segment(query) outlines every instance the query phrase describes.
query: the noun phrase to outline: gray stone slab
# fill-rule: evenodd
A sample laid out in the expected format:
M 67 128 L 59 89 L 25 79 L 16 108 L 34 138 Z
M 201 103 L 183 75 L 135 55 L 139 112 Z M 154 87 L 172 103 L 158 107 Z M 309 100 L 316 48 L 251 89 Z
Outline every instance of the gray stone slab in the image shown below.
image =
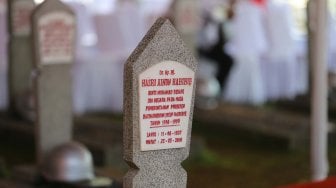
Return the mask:
M 196 55 L 197 53 L 196 49 L 197 43 L 197 36 L 200 29 L 201 12 L 201 8 L 200 1 L 198 0 L 174 0 L 173 4 L 172 5 L 172 13 L 174 21 L 173 21 L 176 28 L 185 42 L 188 48 L 192 50 L 193 54 Z
M 159 18 L 129 58 L 125 66 L 124 75 L 124 121 L 123 134 L 124 158 L 129 165 L 130 169 L 124 178 L 124 188 L 134 188 L 163 188 L 186 187 L 187 181 L 187 174 L 180 164 L 189 156 L 191 131 L 192 124 L 195 83 L 193 78 L 190 88 L 189 96 L 185 96 L 182 102 L 187 104 L 184 109 L 187 113 L 186 117 L 181 117 L 181 121 L 187 119 L 186 121 L 178 126 L 185 128 L 185 145 L 164 144 L 160 145 L 162 139 L 158 139 L 153 148 L 146 146 L 148 145 L 141 146 L 143 140 L 142 133 L 143 128 L 149 128 L 144 119 L 145 114 L 140 113 L 144 104 L 149 106 L 149 97 L 145 102 L 140 94 L 145 95 L 142 91 L 144 88 L 139 79 L 147 76 L 150 79 L 153 74 L 153 67 L 155 73 L 157 66 L 162 66 L 162 75 L 158 73 L 160 76 L 164 76 L 166 66 L 177 66 L 186 68 L 179 69 L 175 69 L 176 75 L 183 74 L 182 70 L 187 72 L 189 71 L 196 72 L 197 66 L 196 60 L 186 46 L 173 26 L 168 20 Z M 162 125 L 165 118 L 154 118 Z M 165 112 L 165 114 L 169 114 L 170 109 L 156 112 Z M 168 90 L 174 90 L 175 86 L 170 85 Z M 171 76 L 175 74 L 169 75 L 171 72 L 167 72 L 167 78 L 172 78 Z M 160 86 L 152 88 L 159 90 Z M 173 143 L 180 140 L 173 139 Z M 165 104 L 173 104 L 167 101 Z M 164 135 L 169 132 L 164 131 Z
M 9 86 L 10 106 L 13 111 L 18 111 L 17 107 L 18 107 L 20 99 L 24 97 L 24 94 L 31 89 L 31 83 L 32 57 L 32 53 L 31 28 L 30 17 L 33 10 L 35 6 L 34 0 L 9 0 L 8 3 L 8 20 L 9 40 L 8 44 L 9 70 Z
M 34 66 L 37 73 L 35 81 L 36 90 L 37 116 L 36 126 L 37 154 L 39 164 L 47 152 L 48 152 L 56 146 L 70 141 L 72 137 L 72 88 L 71 65 L 72 67 L 74 48 L 75 20 L 73 12 L 65 5 L 58 0 L 48 0 L 38 6 L 33 14 L 32 24 L 34 43 L 34 52 L 35 62 Z

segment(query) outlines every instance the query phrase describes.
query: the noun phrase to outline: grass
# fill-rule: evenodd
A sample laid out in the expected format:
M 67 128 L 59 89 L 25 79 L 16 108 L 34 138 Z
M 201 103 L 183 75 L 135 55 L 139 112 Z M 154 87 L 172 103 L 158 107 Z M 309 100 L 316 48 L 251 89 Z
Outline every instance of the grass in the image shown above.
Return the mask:
M 244 131 L 239 131 L 223 127 L 219 130 L 209 129 L 204 125 L 200 125 L 195 123 L 193 132 L 197 135 L 202 135 L 205 140 L 207 147 L 198 157 L 189 158 L 184 164 L 188 172 L 188 187 L 193 188 L 211 188 L 215 187 L 234 188 L 269 188 L 277 186 L 309 181 L 310 173 L 310 165 L 309 152 L 305 146 L 302 150 L 294 151 L 288 150 L 286 140 L 269 137 Z M 331 135 L 329 155 L 330 163 L 330 175 L 336 175 L 336 155 L 335 142 Z

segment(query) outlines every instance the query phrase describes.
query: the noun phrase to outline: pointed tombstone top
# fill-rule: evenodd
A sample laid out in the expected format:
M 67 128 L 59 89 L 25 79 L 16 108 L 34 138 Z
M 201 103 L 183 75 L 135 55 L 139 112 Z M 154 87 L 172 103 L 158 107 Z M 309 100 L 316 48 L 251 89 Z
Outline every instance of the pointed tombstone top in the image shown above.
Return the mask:
M 36 9 L 34 12 L 33 17 L 33 19 L 37 17 L 39 17 L 45 14 L 48 14 L 52 12 L 53 11 L 58 11 L 67 12 L 70 14 L 74 15 L 74 13 L 70 7 L 69 7 L 61 1 L 59 0 L 46 0 L 40 4 Z
M 177 61 L 183 64 L 196 71 L 196 61 L 189 49 L 188 50 L 184 42 L 177 31 L 168 19 L 159 18 L 153 25 L 142 40 L 134 51 L 130 56 L 127 62 L 126 66 L 135 68 L 141 72 L 150 66 L 157 63 L 155 59 L 162 61 L 167 60 Z M 136 63 L 145 59 L 149 60 L 141 63 Z M 153 61 L 148 61 L 151 59 Z
M 35 67 L 39 74 L 35 77 L 36 95 L 36 102 L 37 116 L 36 124 L 37 157 L 40 165 L 47 153 L 59 145 L 68 142 L 72 139 L 72 78 L 70 73 L 71 69 L 71 65 L 74 60 L 75 34 L 75 17 L 70 8 L 58 0 L 46 0 L 35 9 L 32 18 L 32 24 L 33 34 Z
M 124 187 L 186 187 L 186 172 L 181 166 L 181 162 L 187 158 L 189 154 L 195 87 L 195 73 L 197 68 L 197 64 L 195 59 L 185 45 L 176 30 L 168 20 L 159 18 L 129 58 L 125 66 L 124 89 L 124 159 L 130 164 L 131 168 L 124 179 Z

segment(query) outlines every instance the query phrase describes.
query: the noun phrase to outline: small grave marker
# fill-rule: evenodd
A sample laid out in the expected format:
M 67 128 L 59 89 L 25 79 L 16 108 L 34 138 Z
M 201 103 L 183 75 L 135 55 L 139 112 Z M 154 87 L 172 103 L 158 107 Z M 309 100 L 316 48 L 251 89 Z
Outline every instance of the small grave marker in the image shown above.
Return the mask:
M 7 9 L 7 1 L 5 0 L 0 0 L 0 14 L 5 13 Z
M 10 104 L 11 110 L 17 112 L 20 105 L 20 101 L 29 90 L 31 86 L 30 83 L 30 79 L 32 67 L 32 55 L 31 28 L 31 24 L 30 17 L 32 12 L 35 7 L 34 0 L 8 0 L 8 19 L 9 41 L 8 45 L 9 53 L 9 82 Z
M 10 3 L 10 8 L 11 26 L 10 28 L 14 36 L 29 36 L 31 32 L 31 28 L 30 17 L 32 12 L 35 7 L 34 1 L 32 0 L 15 0 Z
M 176 187 L 186 187 L 187 177 L 185 170 L 181 167 L 181 162 L 186 159 L 189 154 L 192 119 L 194 101 L 196 62 L 190 51 L 188 50 L 175 29 L 168 20 L 159 18 L 130 57 L 125 67 L 124 104 L 124 159 L 127 161 L 131 168 L 124 178 L 124 188 L 137 187 L 169 188 Z
M 74 57 L 75 19 L 74 14 L 68 7 L 58 0 L 48 0 L 39 5 L 34 12 L 32 24 L 34 44 L 35 68 L 38 73 L 35 80 L 37 101 L 37 124 L 36 128 L 38 159 L 39 164 L 44 159 L 45 154 L 55 147 L 71 140 L 72 130 L 72 87 L 71 68 Z
M 173 6 L 175 18 L 174 18 L 177 30 L 180 32 L 185 33 L 194 33 L 199 29 L 200 25 L 200 4 L 199 0 L 175 0 L 174 2 L 174 6 Z
M 39 53 L 41 56 L 41 63 L 46 64 L 51 64 L 68 63 L 73 62 L 73 46 L 72 42 L 74 41 L 74 16 L 69 14 L 65 12 L 55 12 L 48 14 L 41 18 L 38 23 L 38 28 L 40 33 L 38 37 L 40 49 Z
M 182 38 L 185 42 L 188 48 L 190 48 L 195 55 L 196 55 L 196 49 L 197 35 L 200 28 L 201 19 L 200 16 L 200 1 L 198 0 L 174 0 L 172 7 L 174 23 L 176 28 L 179 32 L 180 33 Z

